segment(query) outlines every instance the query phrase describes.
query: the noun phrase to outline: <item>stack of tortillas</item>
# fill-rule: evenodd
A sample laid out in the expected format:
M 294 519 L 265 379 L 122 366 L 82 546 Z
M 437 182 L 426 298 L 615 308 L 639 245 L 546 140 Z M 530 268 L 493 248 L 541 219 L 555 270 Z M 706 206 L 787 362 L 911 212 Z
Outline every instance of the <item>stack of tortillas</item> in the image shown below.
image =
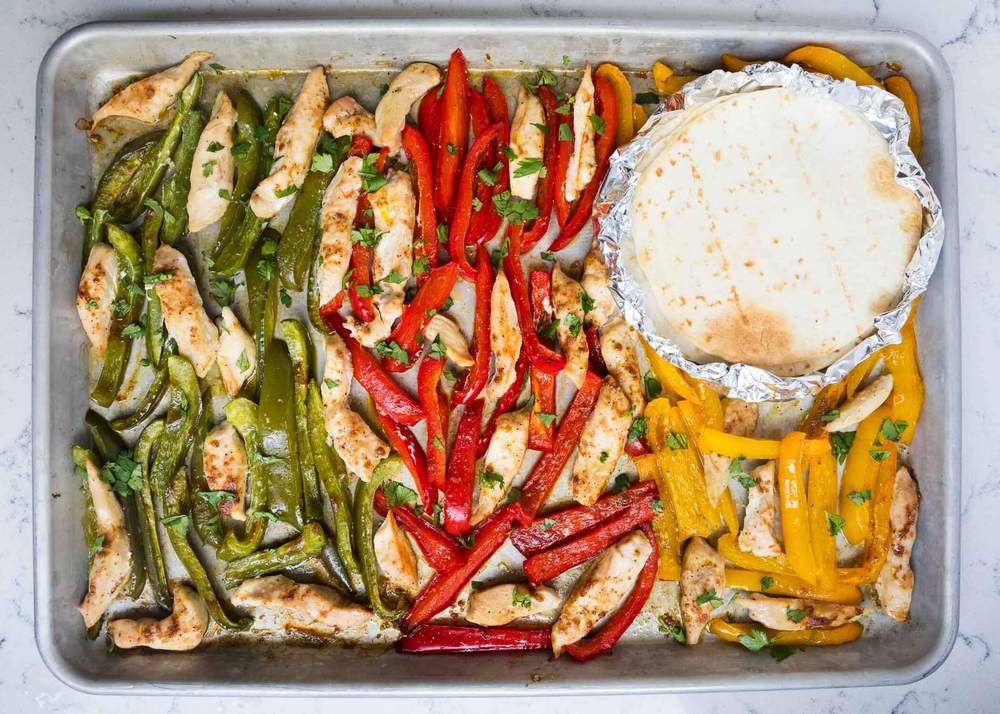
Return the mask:
M 630 208 L 635 259 L 643 275 L 636 275 L 664 337 L 674 340 L 690 359 L 700 362 L 716 359 L 761 366 L 783 375 L 801 374 L 825 367 L 874 331 L 874 318 L 899 302 L 906 267 L 922 233 L 922 209 L 916 196 L 894 180 L 894 163 L 886 141 L 861 114 L 828 98 L 774 88 L 723 97 L 678 113 L 658 126 L 652 149 L 644 158 Z

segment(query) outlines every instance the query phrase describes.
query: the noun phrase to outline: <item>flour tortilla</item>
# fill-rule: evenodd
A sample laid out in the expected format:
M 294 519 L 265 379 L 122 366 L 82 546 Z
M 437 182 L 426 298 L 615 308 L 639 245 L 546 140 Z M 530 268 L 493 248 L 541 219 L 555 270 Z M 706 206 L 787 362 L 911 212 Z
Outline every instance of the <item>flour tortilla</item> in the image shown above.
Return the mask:
M 644 160 L 631 207 L 635 260 L 642 274 L 639 278 L 658 328 L 696 362 L 717 359 L 763 366 L 789 375 L 825 367 L 874 330 L 873 317 L 898 303 L 906 267 L 921 235 L 922 213 L 917 196 L 894 181 L 894 163 L 885 141 L 860 113 L 824 97 L 814 97 L 775 88 L 723 97 L 677 116 L 655 139 L 656 150 Z

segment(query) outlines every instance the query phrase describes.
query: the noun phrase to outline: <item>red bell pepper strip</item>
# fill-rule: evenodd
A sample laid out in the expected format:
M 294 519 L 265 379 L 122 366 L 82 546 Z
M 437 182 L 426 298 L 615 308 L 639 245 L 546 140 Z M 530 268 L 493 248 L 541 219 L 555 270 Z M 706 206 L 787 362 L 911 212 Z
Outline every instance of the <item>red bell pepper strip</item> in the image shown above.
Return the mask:
M 524 562 L 522 566 L 531 583 L 538 584 L 552 580 L 560 574 L 588 560 L 614 543 L 620 538 L 640 524 L 650 521 L 655 516 L 650 499 L 638 499 L 628 508 L 590 530 L 572 539 L 529 557 Z
M 550 374 L 556 374 L 564 368 L 566 363 L 565 357 L 542 343 L 535 330 L 530 301 L 521 262 L 521 241 L 523 225 L 519 224 L 510 226 L 508 232 L 508 253 L 503 259 L 505 275 L 509 282 L 522 336 L 522 348 L 527 354 L 532 368 Z
M 600 344 L 600 336 L 599 331 L 596 325 L 591 325 L 584 329 L 588 345 L 589 357 L 589 370 L 603 376 L 607 375 L 607 368 L 602 355 Z
M 494 187 L 482 181 L 476 181 L 475 196 L 479 203 L 479 210 L 473 210 L 470 219 L 465 241 L 467 245 L 478 244 L 493 236 L 487 234 L 487 225 L 491 212 L 495 214 L 495 208 L 492 202 Z M 499 121 L 488 114 L 487 107 L 482 93 L 470 87 L 469 92 L 470 113 L 473 137 L 477 138 L 488 129 L 491 124 Z M 495 165 L 497 152 L 494 145 L 490 145 L 484 157 L 486 166 L 491 167 Z M 484 79 L 484 90 L 487 83 Z
M 475 308 L 473 330 L 474 363 L 452 394 L 452 404 L 462 404 L 467 405 L 478 396 L 488 381 L 491 355 L 490 338 L 490 304 L 493 282 L 492 266 L 485 250 L 480 250 L 477 262 L 477 273 L 475 291 Z
M 328 329 L 338 333 L 350 350 L 352 357 L 354 378 L 365 388 L 374 403 L 397 422 L 406 426 L 413 426 L 424 418 L 424 412 L 418 403 L 383 370 L 377 360 L 357 342 L 346 328 L 339 313 L 324 306 L 320 313 Z
M 481 135 L 488 127 L 492 123 L 488 116 L 484 99 L 482 94 L 473 87 L 467 87 L 468 99 L 468 105 L 471 129 L 474 137 Z
M 645 481 L 637 483 L 623 491 L 606 495 L 599 499 L 591 506 L 576 505 L 538 517 L 528 525 L 515 529 L 511 535 L 512 544 L 526 557 L 531 556 L 579 534 L 633 506 L 639 500 L 651 501 L 658 498 L 659 492 L 655 481 Z
M 444 88 L 439 101 L 440 127 L 436 166 L 435 204 L 441 217 L 450 221 L 458 189 L 459 174 L 465 158 L 469 131 L 468 75 L 466 62 L 461 50 L 454 50 L 450 59 Z
M 432 166 L 436 167 L 437 156 L 439 145 L 440 123 L 440 110 L 438 92 L 439 85 L 425 94 L 419 105 L 417 121 L 419 129 L 425 140 L 430 154 Z
M 447 471 L 444 492 L 444 526 L 446 531 L 453 535 L 464 535 L 470 531 L 471 504 L 476 473 L 476 449 L 480 431 L 483 406 L 483 400 L 476 400 L 466 406 L 459 423 Z
M 475 542 L 467 554 L 465 563 L 449 573 L 437 573 L 418 595 L 404 619 L 403 623 L 405 628 L 410 629 L 424 623 L 453 603 L 468 583 L 505 542 L 510 531 L 515 515 L 513 507 L 509 505 L 503 507 L 490 516 L 475 529 Z
M 446 418 L 443 412 L 439 388 L 439 384 L 444 365 L 444 359 L 434 359 L 428 354 L 423 358 L 418 371 L 418 395 L 422 407 L 426 415 L 427 437 L 426 451 L 429 480 L 434 487 L 443 489 L 445 484 L 447 428 Z
M 391 510 L 399 525 L 411 535 L 430 566 L 437 572 L 448 572 L 465 563 L 465 551 L 451 538 L 432 524 L 409 508 L 401 506 L 390 507 L 383 492 L 380 488 L 374 495 L 374 507 L 376 512 L 383 517 Z
M 595 144 L 596 172 L 575 203 L 569 217 L 561 225 L 560 233 L 550 246 L 550 251 L 557 251 L 567 246 L 590 220 L 594 200 L 608 170 L 610 157 L 615 148 L 616 141 L 615 132 L 608 128 L 617 126 L 619 108 L 613 87 L 605 77 L 595 77 L 596 111 L 604 122 L 605 131 L 597 137 Z M 564 194 L 565 174 L 562 183 L 558 190 Z
M 499 138 L 503 127 L 499 123 L 492 125 L 476 138 L 463 165 L 456 195 L 449 234 L 449 249 L 452 261 L 457 263 L 460 276 L 471 282 L 476 280 L 476 272 L 469 263 L 465 250 L 467 236 L 473 211 L 473 197 L 477 181 L 477 173 L 481 164 L 486 161 L 487 154 L 490 148 Z
M 486 76 L 483 80 L 483 95 L 490 123 L 500 123 L 503 127 L 501 136 L 499 140 L 500 145 L 505 147 L 509 145 L 510 121 L 507 100 L 499 84 L 491 77 Z M 506 154 L 499 152 L 499 167 L 496 184 L 492 188 L 490 199 L 486 202 L 484 207 L 487 212 L 482 239 L 491 240 L 495 237 L 502 223 L 502 218 L 497 211 L 492 196 L 501 194 L 509 188 L 509 161 Z M 496 154 L 491 160 L 491 166 L 495 165 Z
M 522 350 L 515 365 L 515 378 L 510 388 L 501 397 L 497 402 L 496 406 L 480 435 L 477 450 L 477 458 L 481 458 L 486 453 L 490 441 L 494 435 L 499 417 L 508 412 L 514 407 L 523 389 L 524 381 L 528 367 L 528 359 Z
M 634 441 L 627 443 L 624 450 L 629 457 L 634 459 L 651 453 L 644 437 Z
M 659 556 L 658 545 L 650 527 L 644 523 L 641 529 L 652 545 L 652 550 L 643 567 L 631 592 L 619 609 L 598 633 L 590 638 L 567 646 L 566 651 L 570 656 L 579 661 L 586 661 L 600 654 L 609 652 L 636 618 L 648 600 L 656 580 Z
M 574 144 L 572 128 L 572 113 L 560 115 L 557 134 L 564 133 L 562 128 L 563 124 L 567 127 L 570 138 L 566 139 L 557 138 L 558 144 L 554 176 L 554 206 L 558 224 L 562 228 L 568 219 L 572 206 L 565 196 L 565 187 L 570 159 L 572 155 Z
M 384 365 L 389 372 L 404 372 L 412 367 L 421 348 L 418 338 L 430 318 L 429 311 L 439 310 L 449 297 L 457 279 L 457 268 L 455 264 L 449 263 L 431 270 L 427 281 L 419 288 L 412 301 L 406 305 L 397 324 L 390 334 L 388 342 L 395 341 L 410 357 L 409 362 L 404 363 L 393 358 L 385 358 Z
M 545 138 L 543 161 L 546 170 L 544 175 L 539 178 L 537 186 L 536 203 L 539 213 L 538 217 L 525 227 L 521 249 L 523 254 L 531 250 L 547 233 L 551 218 L 559 142 L 558 136 L 560 115 L 555 111 L 557 105 L 555 94 L 545 85 L 539 85 L 537 95 L 543 107 L 547 132 Z
M 397 642 L 397 650 L 402 653 L 461 653 L 545 650 L 551 647 L 550 628 L 522 629 L 503 627 L 488 628 L 468 626 L 425 625 L 418 628 Z
M 349 151 L 349 155 L 363 158 L 372 152 L 374 147 L 372 140 L 367 136 L 363 134 L 356 134 L 352 136 L 352 143 Z
M 428 280 L 431 270 L 438 265 L 437 222 L 433 191 L 433 167 L 428 146 L 420 132 L 411 126 L 405 125 L 402 134 L 402 146 L 416 175 L 418 225 L 420 240 L 414 247 L 414 261 L 426 258 L 428 269 L 416 275 L 417 285 L 422 285 Z
M 437 500 L 437 490 L 429 480 L 426 456 L 417 439 L 409 428 L 402 426 L 376 405 L 376 413 L 380 423 L 390 445 L 398 454 L 412 477 L 423 506 L 425 510 L 430 511 Z
M 350 273 L 348 294 L 352 308 L 356 316 L 363 322 L 368 323 L 374 320 L 374 303 L 372 295 L 362 296 L 358 291 L 358 285 L 371 286 L 371 271 L 372 249 L 359 243 L 354 243 L 350 258 Z
M 579 440 L 583 427 L 593 408 L 604 380 L 593 373 L 588 373 L 583 384 L 574 397 L 556 431 L 552 450 L 541 457 L 535 465 L 524 484 L 520 500 L 515 504 L 517 508 L 517 520 L 522 524 L 529 524 L 547 499 L 553 486 L 560 476 Z
M 538 414 L 554 414 L 556 407 L 556 376 L 531 368 L 531 386 L 534 402 L 529 424 L 529 438 L 528 445 L 530 449 L 547 452 L 551 450 L 554 427 L 551 422 L 547 425 L 539 418 Z M 553 317 L 551 309 L 551 275 L 548 271 L 536 269 L 531 272 L 529 280 L 530 284 L 530 297 L 534 328 L 536 336 L 545 324 L 550 323 Z

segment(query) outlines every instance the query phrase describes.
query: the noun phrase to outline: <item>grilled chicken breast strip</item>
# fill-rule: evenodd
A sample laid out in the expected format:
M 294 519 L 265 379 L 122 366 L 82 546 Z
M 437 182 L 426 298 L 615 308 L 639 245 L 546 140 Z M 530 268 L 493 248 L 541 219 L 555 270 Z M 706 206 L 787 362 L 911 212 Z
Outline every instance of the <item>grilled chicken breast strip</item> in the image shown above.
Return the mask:
M 439 337 L 445 349 L 447 358 L 460 367 L 470 367 L 474 364 L 474 360 L 470 353 L 468 342 L 457 323 L 447 315 L 438 313 L 431 317 L 425 326 L 423 332 L 424 337 L 427 342 L 432 342 Z
M 205 478 L 210 491 L 225 491 L 234 494 L 234 498 L 220 501 L 218 507 L 220 514 L 242 521 L 245 517 L 244 505 L 246 492 L 248 469 L 248 458 L 244 444 L 234 426 L 227 421 L 223 421 L 207 434 L 203 448 L 203 466 Z
M 890 511 L 891 537 L 887 559 L 876 581 L 875 586 L 880 604 L 888 616 L 899 621 L 908 621 L 914 581 L 914 576 L 910 563 L 910 559 L 916 535 L 919 495 L 917 484 L 906 467 L 900 467 L 896 474 Z
M 800 598 L 772 597 L 758 593 L 738 596 L 736 604 L 747 608 L 750 618 L 771 629 L 788 631 L 838 627 L 856 619 L 865 613 L 865 609 L 860 606 L 829 603 Z
M 364 135 L 376 143 L 377 137 L 374 116 L 351 96 L 343 96 L 331 103 L 324 114 L 323 119 L 323 128 L 333 137 Z
M 203 302 L 193 275 L 186 259 L 182 253 L 169 245 L 161 244 L 154 256 L 154 272 L 170 276 L 154 285 L 159 298 L 167 331 L 177 344 L 179 354 L 191 362 L 199 378 L 204 378 L 216 359 L 220 344 L 218 329 L 206 313 Z
M 504 499 L 509 491 L 514 480 L 520 472 L 527 449 L 530 415 L 527 410 L 522 409 L 506 413 L 498 417 L 495 430 L 484 457 L 483 470 L 476 507 L 471 519 L 473 526 L 487 518 Z
M 643 389 L 643 382 L 636 350 L 637 342 L 634 330 L 623 319 L 614 319 L 604 325 L 600 332 L 600 346 L 602 355 L 609 374 L 613 376 L 627 397 L 634 415 L 641 415 L 645 407 L 645 399 Z
M 218 353 L 216 358 L 225 390 L 230 397 L 235 397 L 249 378 L 253 375 L 256 369 L 256 346 L 252 337 L 242 325 L 231 308 L 223 307 L 219 324 L 220 341 Z
M 374 616 L 371 611 L 344 598 L 333 589 L 322 585 L 300 584 L 282 575 L 274 575 L 246 580 L 233 593 L 231 600 L 237 607 L 253 607 L 272 611 L 288 618 L 292 625 L 304 626 L 319 625 L 333 630 L 334 634 L 357 637 L 365 635 Z
M 360 173 L 362 162 L 360 157 L 351 156 L 344 160 L 328 186 L 323 198 L 320 219 L 321 233 L 318 281 L 319 285 L 320 305 L 325 305 L 335 298 L 344 288 L 344 279 L 348 270 L 352 248 L 351 234 L 356 216 L 362 181 Z
M 501 272 L 497 275 L 492 289 L 490 303 L 490 344 L 494 360 L 494 369 L 492 377 L 482 392 L 482 397 L 486 403 L 492 403 L 500 399 L 514 383 L 516 375 L 515 366 L 521 350 L 522 340 L 509 283 L 505 275 Z
M 407 535 L 399 526 L 393 514 L 390 510 L 374 536 L 374 547 L 380 572 L 390 588 L 412 599 L 419 593 L 419 585 L 416 555 Z
M 737 540 L 738 548 L 759 557 L 775 557 L 781 554 L 782 550 L 775 537 L 776 498 L 774 478 L 775 474 L 775 465 L 773 460 L 756 467 L 750 475 L 757 484 L 748 490 L 748 500 L 743 525 Z
M 532 171 L 523 175 L 517 175 L 525 160 L 541 162 L 543 157 L 545 140 L 545 135 L 540 127 L 545 127 L 544 109 L 539 98 L 522 86 L 518 91 L 517 104 L 511 126 L 510 147 L 515 157 L 509 161 L 510 185 L 511 194 L 530 201 L 534 199 L 540 171 Z
M 164 619 L 158 620 L 150 618 L 113 620 L 108 623 L 108 632 L 116 647 L 124 649 L 146 647 L 157 650 L 174 651 L 185 651 L 193 649 L 199 645 L 203 639 L 209 623 L 209 616 L 205 603 L 195 590 L 184 584 L 175 581 L 171 585 L 173 604 L 171 614 Z
M 712 612 L 721 600 L 725 583 L 724 560 L 703 538 L 695 536 L 689 540 L 684 552 L 680 584 L 680 606 L 687 644 L 692 646 L 697 644 Z
M 589 351 L 585 334 L 583 330 L 583 310 L 580 296 L 583 291 L 579 283 L 566 275 L 557 262 L 553 267 L 552 276 L 552 298 L 555 317 L 558 321 L 557 336 L 561 351 L 567 360 L 563 373 L 574 383 L 578 390 L 582 385 L 589 365 Z
M 531 586 L 526 584 L 507 583 L 472 592 L 468 601 L 468 607 L 465 619 L 471 623 L 487 627 L 502 626 L 519 619 L 526 617 L 551 613 L 560 606 L 561 599 L 555 590 L 546 586 Z
M 593 303 L 593 307 L 585 316 L 588 325 L 602 326 L 615 316 L 617 312 L 617 306 L 610 291 L 608 270 L 598 247 L 595 243 L 584 259 L 581 284 Z
M 76 299 L 76 307 L 80 321 L 95 353 L 100 356 L 106 352 L 112 316 L 112 306 L 117 292 L 119 261 L 114 249 L 106 243 L 99 243 L 93 246 L 80 279 Z
M 402 132 L 406 118 L 412 105 L 419 100 L 431 89 L 441 83 L 442 77 L 440 70 L 434 65 L 423 62 L 417 62 L 409 65 L 393 78 L 378 105 L 375 114 L 375 143 L 388 149 L 391 154 L 395 154 L 400 146 Z
M 595 175 L 597 167 L 595 149 L 596 130 L 590 118 L 595 112 L 595 90 L 589 63 L 585 68 L 580 84 L 574 96 L 573 113 L 574 146 L 569 162 L 565 184 L 565 199 L 571 202 L 575 200 Z
M 233 141 L 232 131 L 237 119 L 235 108 L 225 92 L 220 91 L 216 98 L 210 119 L 199 137 L 190 172 L 190 188 L 187 199 L 188 229 L 192 232 L 197 232 L 211 225 L 220 219 L 228 208 L 233 189 L 235 165 L 232 153 Z
M 582 505 L 590 506 L 597 500 L 607 483 L 623 451 L 632 419 L 629 400 L 614 378 L 607 376 L 601 388 L 595 406 L 585 423 L 580 436 L 577 455 L 570 478 L 571 491 L 574 499 Z
M 853 431 L 861 421 L 879 408 L 889 397 L 892 391 L 893 379 L 890 374 L 883 374 L 859 391 L 839 408 L 837 417 L 823 426 L 827 432 Z

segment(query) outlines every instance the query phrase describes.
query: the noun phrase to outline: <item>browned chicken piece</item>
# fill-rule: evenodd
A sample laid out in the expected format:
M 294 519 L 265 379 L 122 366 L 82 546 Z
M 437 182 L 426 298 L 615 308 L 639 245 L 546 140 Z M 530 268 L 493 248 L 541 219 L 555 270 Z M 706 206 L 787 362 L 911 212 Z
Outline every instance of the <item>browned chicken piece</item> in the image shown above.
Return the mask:
M 552 299 L 555 317 L 558 321 L 557 336 L 560 349 L 566 360 L 566 365 L 562 373 L 568 377 L 578 389 L 582 386 L 589 364 L 589 350 L 583 327 L 584 315 L 581 298 L 583 290 L 579 283 L 566 275 L 556 261 L 552 273 Z
M 209 616 L 205 603 L 195 590 L 184 584 L 175 582 L 171 584 L 173 607 L 171 614 L 165 618 L 158 620 L 150 618 L 113 620 L 108 623 L 108 633 L 116 647 L 124 649 L 146 647 L 157 650 L 172 651 L 185 651 L 193 649 L 199 645 L 204 637 L 209 623 Z
M 585 422 L 580 436 L 577 455 L 570 478 L 570 484 L 573 497 L 580 504 L 590 506 L 597 500 L 608 481 L 624 449 L 632 418 L 628 399 L 613 377 L 607 376 L 604 381 L 593 410 Z
M 393 514 L 390 510 L 374 536 L 374 548 L 379 568 L 389 588 L 411 599 L 419 593 L 419 584 L 417 568 L 417 558 L 406 534 L 399 526 Z
M 531 171 L 527 173 L 521 169 L 523 160 L 541 162 L 544 152 L 545 134 L 542 130 L 545 126 L 544 108 L 537 96 L 522 86 L 518 91 L 517 104 L 511 125 L 510 140 L 510 148 L 514 155 L 509 164 L 511 194 L 530 201 L 534 199 L 540 171 Z
M 502 626 L 519 619 L 535 615 L 550 613 L 560 606 L 561 599 L 555 590 L 546 586 L 532 586 L 525 584 L 507 583 L 472 592 L 469 598 L 466 621 L 486 627 Z
M 890 374 L 884 374 L 876 379 L 859 391 L 850 399 L 839 407 L 837 417 L 823 426 L 827 432 L 853 431 L 861 421 L 874 412 L 888 399 L 892 391 L 893 379 Z
M 573 124 L 574 144 L 567 171 L 564 194 L 567 201 L 573 202 L 586 187 L 595 174 L 597 167 L 595 150 L 596 130 L 591 118 L 595 113 L 595 90 L 592 78 L 591 66 L 587 64 L 574 98 L 573 107 Z
M 641 415 L 645 407 L 645 399 L 643 391 L 643 382 L 636 351 L 637 342 L 635 332 L 624 320 L 616 319 L 605 324 L 600 331 L 600 347 L 608 373 L 614 377 L 628 398 L 633 415 Z
M 887 559 L 876 581 L 875 586 L 880 604 L 888 616 L 899 621 L 909 620 L 909 611 L 915 576 L 909 563 L 916 534 L 919 498 L 919 492 L 916 482 L 906 467 L 900 467 L 896 474 L 890 511 L 891 537 Z
M 105 243 L 98 243 L 92 248 L 80 279 L 76 300 L 78 316 L 95 353 L 100 357 L 106 352 L 112 316 L 112 306 L 116 295 L 118 279 L 118 258 L 113 248 Z
M 725 431 L 734 435 L 748 437 L 752 436 L 756 429 L 758 416 L 758 408 L 756 404 L 734 399 L 726 399 L 724 403 L 724 415 Z M 729 470 L 733 460 L 727 456 L 711 453 L 704 453 L 703 458 L 706 485 L 710 499 L 714 505 L 718 505 L 719 499 L 728 487 L 730 476 Z
M 504 273 L 499 273 L 496 277 L 491 293 L 490 304 L 490 345 L 494 361 L 493 374 L 482 393 L 482 397 L 487 404 L 491 404 L 499 400 L 513 384 L 516 376 L 515 366 L 521 350 L 522 340 L 509 283 Z
M 466 368 L 474 365 L 474 360 L 470 353 L 468 342 L 457 323 L 446 314 L 436 313 L 425 325 L 423 333 L 425 339 L 429 344 L 439 337 L 446 352 L 446 357 L 460 367 Z
M 736 604 L 747 608 L 750 618 L 771 629 L 787 631 L 837 627 L 848 623 L 865 614 L 865 609 L 859 606 L 830 603 L 798 598 L 772 597 L 759 593 L 751 593 L 737 597 Z
M 726 398 L 724 402 L 724 428 L 726 432 L 739 436 L 752 437 L 756 431 L 759 417 L 759 404 L 732 398 Z
M 375 144 L 387 148 L 392 155 L 398 151 L 406 118 L 413 104 L 419 100 L 431 89 L 442 82 L 442 74 L 436 66 L 423 62 L 416 62 L 409 65 L 393 78 L 375 111 Z
M 754 469 L 751 475 L 757 485 L 748 490 L 748 500 L 742 528 L 737 540 L 739 549 L 759 557 L 775 557 L 781 554 L 782 550 L 775 537 L 776 498 L 774 481 L 775 471 L 775 462 L 767 462 Z
M 237 118 L 235 108 L 225 92 L 218 92 L 211 117 L 199 137 L 190 172 L 190 187 L 187 198 L 188 228 L 189 232 L 198 232 L 222 218 L 229 205 L 233 189 L 235 162 L 232 154 L 233 140 L 232 130 Z
M 334 138 L 345 136 L 363 135 L 375 142 L 377 139 L 374 116 L 351 96 L 343 96 L 332 102 L 323 115 L 323 128 Z
M 498 417 L 495 430 L 484 457 L 482 474 L 476 508 L 470 520 L 474 526 L 489 516 L 507 495 L 515 478 L 520 472 L 527 449 L 530 416 L 526 408 L 506 413 Z
M 617 306 L 611 293 L 609 285 L 609 274 L 603 258 L 598 247 L 595 243 L 584 259 L 581 285 L 593 302 L 593 307 L 586 315 L 587 323 L 600 327 L 610 320 L 617 312 Z
M 680 584 L 680 607 L 686 638 L 686 644 L 693 645 L 698 643 L 704 628 L 707 624 L 714 609 L 722 604 L 722 598 L 725 581 L 724 559 L 702 538 L 696 536 L 689 540 L 684 552 Z
M 362 185 L 361 169 L 363 161 L 360 157 L 348 157 L 342 163 L 324 194 L 320 218 L 321 235 L 320 244 L 319 284 L 320 304 L 325 305 L 336 297 L 344 288 L 344 279 L 348 270 L 352 248 L 351 235 Z
M 164 321 L 168 332 L 177 344 L 179 354 L 190 361 L 199 378 L 205 377 L 215 361 L 219 348 L 219 331 L 207 314 L 195 280 L 185 257 L 180 251 L 166 244 L 161 244 L 154 255 L 154 272 L 160 274 L 166 278 L 155 284 L 155 290 L 161 302 Z
M 203 448 L 203 465 L 205 478 L 210 491 L 226 491 L 234 494 L 234 498 L 220 501 L 218 507 L 221 514 L 242 521 L 245 517 L 244 505 L 248 470 L 248 459 L 243 442 L 234 426 L 229 421 L 223 421 L 207 434 Z
M 230 397 L 235 397 L 249 378 L 253 375 L 256 369 L 256 346 L 253 339 L 239 321 L 232 309 L 228 306 L 223 308 L 219 325 L 220 345 L 216 360 L 226 392 Z
M 319 625 L 332 630 L 335 634 L 358 637 L 365 635 L 374 616 L 371 611 L 346 599 L 331 588 L 322 585 L 300 584 L 282 575 L 275 575 L 249 579 L 240 584 L 232 596 L 232 603 L 239 607 L 254 607 L 275 612 L 287 618 L 290 625 L 304 627 Z

